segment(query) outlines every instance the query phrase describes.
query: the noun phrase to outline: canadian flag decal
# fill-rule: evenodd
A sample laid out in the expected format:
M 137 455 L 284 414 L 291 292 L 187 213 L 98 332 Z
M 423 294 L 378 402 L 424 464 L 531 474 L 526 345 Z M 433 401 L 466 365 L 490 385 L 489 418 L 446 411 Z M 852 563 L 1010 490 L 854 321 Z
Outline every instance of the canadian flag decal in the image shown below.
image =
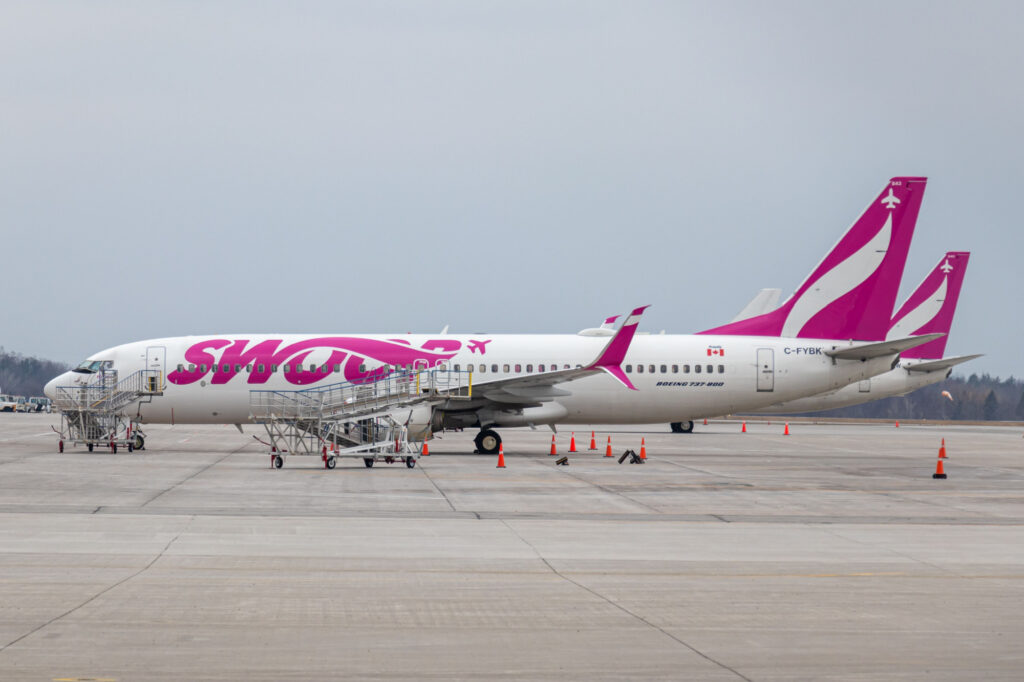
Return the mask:
M 707 349 L 707 356 L 724 356 L 724 349 L 720 346 L 709 346 Z

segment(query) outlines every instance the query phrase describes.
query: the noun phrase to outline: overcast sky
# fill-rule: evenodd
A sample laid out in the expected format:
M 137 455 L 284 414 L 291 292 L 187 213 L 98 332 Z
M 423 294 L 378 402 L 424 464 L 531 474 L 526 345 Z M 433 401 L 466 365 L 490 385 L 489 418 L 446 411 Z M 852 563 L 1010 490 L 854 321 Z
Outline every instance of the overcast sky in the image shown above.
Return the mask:
M 0 212 L 3 240 L 0 346 L 70 363 L 111 345 L 158 336 L 243 331 L 312 332 L 516 332 L 571 333 L 640 304 L 653 304 L 641 325 L 652 332 L 689 333 L 726 322 L 764 286 L 792 292 L 892 175 L 919 174 L 930 178 L 903 282 L 901 301 L 948 249 L 973 252 L 947 354 L 986 353 L 963 370 L 1024 377 L 1021 210 L 1024 205 L 1024 3 L 862 2 L 544 2 L 109 2 L 5 2 L 0 8 Z

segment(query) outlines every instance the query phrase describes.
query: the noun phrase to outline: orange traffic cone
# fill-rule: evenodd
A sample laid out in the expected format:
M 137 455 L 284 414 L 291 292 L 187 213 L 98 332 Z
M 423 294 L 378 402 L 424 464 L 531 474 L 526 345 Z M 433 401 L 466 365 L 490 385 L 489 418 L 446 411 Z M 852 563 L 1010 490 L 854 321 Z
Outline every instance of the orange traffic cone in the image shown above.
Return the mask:
M 936 471 L 933 475 L 933 479 L 946 479 L 947 475 L 945 474 L 944 469 L 943 463 L 940 458 L 937 462 Z
M 592 431 L 592 435 L 589 450 L 592 451 L 596 451 L 597 449 L 596 445 L 595 432 Z
M 898 428 L 899 428 L 899 421 L 896 421 L 895 423 L 895 427 Z
M 425 441 L 424 439 L 422 448 L 421 453 L 422 456 L 429 456 L 429 449 L 428 444 L 426 440 Z
M 643 437 L 641 446 L 640 455 L 639 454 L 640 459 L 646 459 L 647 457 L 646 453 L 645 440 Z
M 787 421 L 785 424 L 784 434 L 782 435 L 790 435 L 789 427 Z
M 741 433 L 746 433 L 747 431 L 746 424 L 744 420 L 742 423 Z
M 557 453 L 555 440 L 555 436 L 553 433 L 552 437 L 550 451 L 549 455 L 556 455 Z
M 945 446 L 944 437 L 939 450 L 938 457 L 940 459 L 946 459 L 947 455 Z
M 573 453 L 577 452 L 576 448 L 574 431 L 573 431 L 571 437 L 570 446 L 568 452 Z
M 708 422 L 707 418 L 704 418 L 703 423 L 704 426 L 708 425 Z
M 611 441 L 610 434 L 607 439 L 607 443 L 605 457 L 613 457 Z
M 499 449 L 497 467 L 495 468 L 506 468 L 505 463 L 503 451 L 503 444 L 499 444 Z

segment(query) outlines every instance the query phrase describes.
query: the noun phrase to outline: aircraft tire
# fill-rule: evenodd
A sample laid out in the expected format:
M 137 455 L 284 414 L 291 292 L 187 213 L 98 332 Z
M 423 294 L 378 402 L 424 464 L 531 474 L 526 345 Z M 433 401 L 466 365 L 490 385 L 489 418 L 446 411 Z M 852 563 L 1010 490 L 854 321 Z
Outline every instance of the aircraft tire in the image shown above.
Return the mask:
M 280 455 L 276 455 L 273 460 L 274 467 L 278 469 L 283 468 L 283 459 Z
M 134 450 L 140 450 L 144 449 L 144 438 L 140 435 L 135 435 L 133 439 Z
M 364 464 L 366 468 L 372 468 L 374 465 L 374 459 L 372 458 L 364 458 Z
M 416 463 L 416 460 L 412 457 L 407 457 L 405 461 L 406 466 L 411 469 L 415 467 Z
M 492 455 L 497 454 L 502 442 L 500 435 L 496 432 L 490 429 L 484 429 L 479 432 L 474 440 L 477 449 L 480 454 Z
M 673 433 L 692 433 L 694 427 L 694 423 L 691 419 L 687 421 L 677 422 L 670 423 L 670 426 Z
M 89 452 L 93 452 L 94 447 L 93 444 L 89 444 L 88 443 L 87 448 Z
M 333 456 L 329 456 L 325 461 L 325 465 L 327 469 L 334 469 L 336 465 L 336 458 Z

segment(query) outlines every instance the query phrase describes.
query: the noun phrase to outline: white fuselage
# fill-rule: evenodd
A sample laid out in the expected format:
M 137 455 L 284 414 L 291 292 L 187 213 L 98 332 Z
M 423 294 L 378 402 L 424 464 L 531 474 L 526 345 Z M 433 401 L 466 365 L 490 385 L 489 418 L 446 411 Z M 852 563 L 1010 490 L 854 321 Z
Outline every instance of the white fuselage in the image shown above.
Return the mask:
M 923 387 L 939 383 L 949 376 L 951 370 L 945 369 L 930 371 L 911 371 L 906 368 L 914 364 L 915 360 L 903 360 L 898 367 L 886 373 L 845 386 L 837 390 L 818 395 L 778 403 L 752 412 L 760 414 L 787 414 L 828 410 L 857 405 L 884 398 L 901 396 Z
M 608 342 L 607 337 L 572 335 L 291 335 L 235 334 L 155 339 L 121 345 L 93 355 L 90 360 L 109 361 L 121 377 L 143 369 L 162 371 L 164 393 L 132 404 L 123 411 L 145 423 L 245 423 L 250 421 L 250 390 L 298 390 L 365 377 L 390 365 L 443 366 L 464 371 L 472 364 L 474 393 L 485 400 L 487 382 L 588 365 Z M 638 334 L 621 365 L 637 390 L 633 392 L 603 373 L 559 385 L 570 393 L 535 409 L 527 420 L 515 406 L 476 403 L 485 425 L 621 423 L 658 423 L 748 411 L 837 389 L 889 371 L 896 355 L 865 360 L 834 360 L 823 352 L 849 346 L 850 342 L 767 337 Z M 69 372 L 48 383 L 47 390 L 91 379 L 89 374 Z

